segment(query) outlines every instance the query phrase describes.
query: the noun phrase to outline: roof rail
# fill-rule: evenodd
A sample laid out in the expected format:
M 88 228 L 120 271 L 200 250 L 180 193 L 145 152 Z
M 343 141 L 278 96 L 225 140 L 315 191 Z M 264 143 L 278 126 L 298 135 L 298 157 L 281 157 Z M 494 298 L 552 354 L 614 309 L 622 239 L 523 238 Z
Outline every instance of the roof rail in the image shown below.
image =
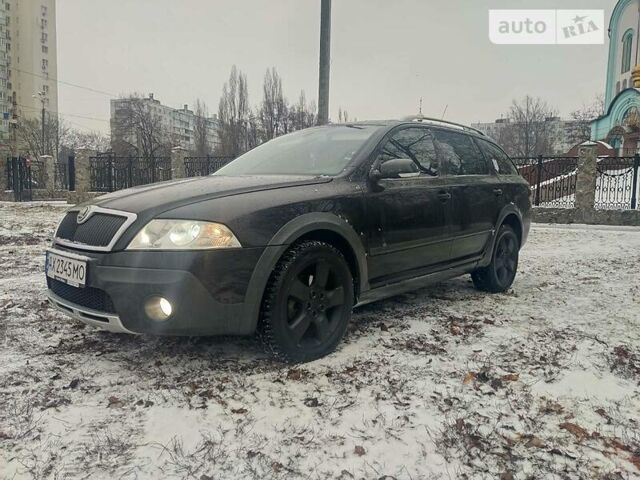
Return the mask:
M 487 136 L 485 133 L 477 129 L 461 124 L 445 120 L 428 117 L 426 117 L 421 114 L 413 115 L 401 118 L 406 121 L 411 121 L 423 123 L 443 124 L 446 126 L 453 126 L 465 130 L 474 132 L 483 136 Z

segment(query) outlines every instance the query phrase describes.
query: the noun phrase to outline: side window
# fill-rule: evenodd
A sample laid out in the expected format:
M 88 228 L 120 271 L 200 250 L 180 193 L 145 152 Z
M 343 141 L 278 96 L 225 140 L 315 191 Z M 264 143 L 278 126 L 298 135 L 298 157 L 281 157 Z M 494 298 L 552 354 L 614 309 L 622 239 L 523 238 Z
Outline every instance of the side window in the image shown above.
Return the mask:
M 500 149 L 490 143 L 483 140 L 478 140 L 481 149 L 487 160 L 492 163 L 498 174 L 505 175 L 518 175 L 518 172 L 509 157 Z
M 439 171 L 436 152 L 434 146 L 432 134 L 428 129 L 420 127 L 413 127 L 403 129 L 397 132 L 385 143 L 379 156 L 381 163 L 391 159 L 402 158 L 409 158 L 420 164 L 424 173 L 433 176 L 437 176 Z
M 435 138 L 434 142 L 440 158 L 442 159 L 443 167 L 448 175 L 486 175 L 490 173 L 488 166 L 480 151 L 471 138 L 465 134 L 443 130 L 437 130 L 435 133 Z

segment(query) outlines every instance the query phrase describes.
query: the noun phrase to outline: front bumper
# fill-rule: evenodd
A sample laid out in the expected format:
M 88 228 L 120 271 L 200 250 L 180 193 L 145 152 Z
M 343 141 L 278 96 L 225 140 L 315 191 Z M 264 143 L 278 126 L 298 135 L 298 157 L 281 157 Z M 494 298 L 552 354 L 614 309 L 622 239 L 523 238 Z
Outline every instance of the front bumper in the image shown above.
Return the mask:
M 123 333 L 136 334 L 124 327 L 117 315 L 103 312 L 74 304 L 55 294 L 52 290 L 48 290 L 47 294 L 50 304 L 63 313 L 87 324 L 105 330 L 116 333 Z
M 171 251 L 158 252 L 144 251 L 127 251 L 104 253 L 82 252 L 88 258 L 86 292 L 106 294 L 108 311 L 91 308 L 81 301 L 82 293 L 73 287 L 56 285 L 48 278 L 48 294 L 50 302 L 59 310 L 85 323 L 111 331 L 129 333 L 148 333 L 166 335 L 240 335 L 252 333 L 255 328 L 254 310 L 255 294 L 250 295 L 249 285 L 264 248 L 237 249 L 185 252 Z M 173 314 L 165 321 L 154 321 L 146 315 L 144 307 L 145 301 L 152 296 L 160 296 L 169 300 L 173 307 Z M 59 254 L 76 254 L 80 252 L 58 245 L 53 245 Z

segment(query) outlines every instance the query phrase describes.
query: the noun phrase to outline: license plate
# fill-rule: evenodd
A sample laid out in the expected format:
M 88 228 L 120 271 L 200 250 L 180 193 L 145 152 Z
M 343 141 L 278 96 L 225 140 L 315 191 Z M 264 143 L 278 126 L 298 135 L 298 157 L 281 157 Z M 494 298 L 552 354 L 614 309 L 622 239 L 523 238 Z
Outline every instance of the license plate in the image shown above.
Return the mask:
M 76 287 L 84 287 L 86 283 L 87 269 L 87 264 L 86 260 L 82 260 L 65 256 L 49 251 L 47 251 L 46 256 L 45 271 L 47 276 Z

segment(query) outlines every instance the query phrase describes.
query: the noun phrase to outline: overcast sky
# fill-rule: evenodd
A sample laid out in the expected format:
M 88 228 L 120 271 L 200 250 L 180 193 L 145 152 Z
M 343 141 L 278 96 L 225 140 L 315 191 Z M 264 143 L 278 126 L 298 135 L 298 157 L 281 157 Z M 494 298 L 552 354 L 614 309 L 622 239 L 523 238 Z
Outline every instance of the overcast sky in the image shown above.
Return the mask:
M 423 114 L 440 117 L 448 104 L 446 119 L 463 122 L 492 121 L 506 111 L 512 99 L 528 94 L 543 97 L 564 116 L 604 91 L 607 45 L 570 45 L 498 46 L 488 40 L 488 9 L 493 8 L 557 8 L 604 9 L 607 24 L 614 0 L 333 0 L 330 116 L 336 120 L 339 106 L 359 119 L 394 118 L 418 112 L 419 97 L 423 97 Z M 264 71 L 274 65 L 282 76 L 285 95 L 295 101 L 303 88 L 309 100 L 317 98 L 320 0 L 57 0 L 58 54 L 58 79 L 117 95 L 152 92 L 163 103 L 177 108 L 198 98 L 205 100 L 212 112 L 216 112 L 220 93 L 234 63 L 247 74 L 251 105 L 259 104 Z M 59 111 L 74 127 L 108 131 L 109 95 L 59 84 Z

